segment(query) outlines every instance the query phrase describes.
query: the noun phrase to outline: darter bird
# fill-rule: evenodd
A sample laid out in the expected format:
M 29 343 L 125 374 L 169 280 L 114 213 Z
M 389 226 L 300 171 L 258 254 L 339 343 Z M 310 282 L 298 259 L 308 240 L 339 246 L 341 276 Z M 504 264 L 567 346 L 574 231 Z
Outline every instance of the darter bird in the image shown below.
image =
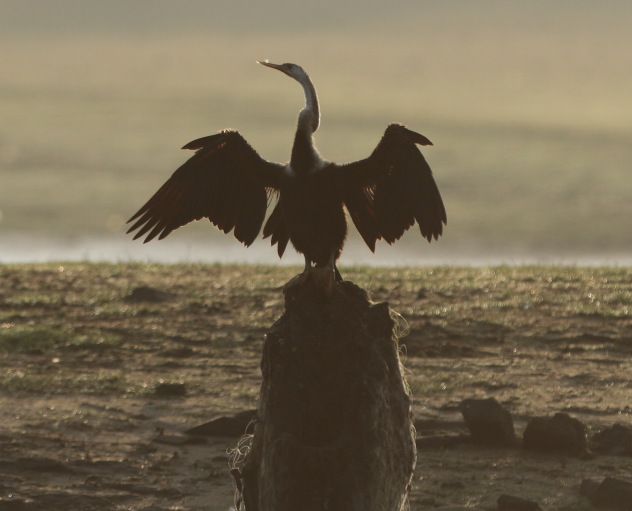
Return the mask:
M 447 221 L 444 205 L 430 168 L 417 146 L 433 145 L 426 137 L 399 124 L 390 124 L 369 157 L 352 163 L 338 164 L 323 159 L 314 145 L 314 135 L 320 124 L 319 104 L 316 91 L 309 77 L 302 67 L 292 63 L 274 64 L 265 61 L 258 63 L 284 73 L 298 82 L 304 90 L 305 106 L 300 112 L 289 163 L 282 164 L 264 160 L 237 131 L 227 130 L 189 142 L 183 148 L 197 151 L 166 182 L 128 222 L 134 222 L 127 232 L 137 231 L 133 239 L 145 236 L 144 242 L 164 238 L 174 230 L 192 221 L 206 218 L 226 234 L 233 231 L 235 238 L 249 247 L 261 231 L 270 198 L 276 198 L 276 204 L 263 229 L 263 238 L 270 237 L 272 246 L 276 244 L 279 257 L 283 256 L 289 241 L 305 260 L 304 272 L 291 281 L 303 282 L 310 274 L 329 291 L 341 277 L 335 265 L 342 252 L 347 233 L 346 210 L 369 249 L 375 250 L 376 241 L 382 239 L 391 245 L 417 222 L 422 236 L 429 241 L 440 236 Z

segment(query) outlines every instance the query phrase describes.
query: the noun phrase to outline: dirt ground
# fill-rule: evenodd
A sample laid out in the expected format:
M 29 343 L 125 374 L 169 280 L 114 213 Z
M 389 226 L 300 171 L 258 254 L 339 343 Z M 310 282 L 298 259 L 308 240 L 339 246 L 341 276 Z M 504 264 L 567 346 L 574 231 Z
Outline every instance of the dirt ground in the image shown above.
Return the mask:
M 260 379 L 259 364 L 263 335 L 283 310 L 282 285 L 297 272 L 292 268 L 275 267 L 48 264 L 0 266 L 0 510 L 152 510 L 227 511 L 232 507 L 234 489 L 228 470 L 228 451 L 236 445 L 237 438 L 193 438 L 183 432 L 216 417 L 256 408 Z M 387 301 L 402 317 L 399 327 L 410 332 L 401 340 L 406 376 L 414 394 L 418 434 L 422 439 L 467 433 L 456 405 L 467 397 L 494 397 L 511 411 L 519 438 L 529 418 L 564 411 L 586 423 L 590 435 L 613 423 L 632 424 L 632 272 L 628 269 L 531 268 L 342 269 L 345 277 L 368 289 L 374 301 Z M 582 478 L 632 477 L 632 458 L 598 455 L 586 459 L 556 454 L 534 454 L 517 447 L 500 448 L 461 443 L 420 449 L 410 501 L 412 511 L 449 506 L 496 510 L 496 500 L 503 492 L 535 500 L 546 510 L 592 510 L 578 491 Z M 183 395 L 161 394 L 160 383 L 175 383 Z M 160 292 L 137 297 L 134 290 L 148 285 Z

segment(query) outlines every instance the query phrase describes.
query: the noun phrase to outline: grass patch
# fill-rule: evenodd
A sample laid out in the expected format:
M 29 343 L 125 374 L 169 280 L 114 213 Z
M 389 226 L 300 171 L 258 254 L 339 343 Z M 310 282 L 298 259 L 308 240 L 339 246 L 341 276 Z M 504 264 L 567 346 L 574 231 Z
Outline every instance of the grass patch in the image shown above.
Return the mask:
M 0 375 L 0 390 L 9 394 L 23 393 L 41 395 L 73 394 L 84 395 L 121 395 L 125 394 L 138 395 L 144 394 L 149 392 L 145 386 L 130 382 L 122 371 L 96 371 L 87 373 L 71 371 L 52 366 L 39 369 L 19 370 L 12 370 Z
M 62 330 L 53 327 L 45 326 L 15 326 L 8 324 L 3 324 L 0 330 L 0 352 L 13 353 L 20 353 L 38 350 L 47 350 L 65 344 L 68 338 L 68 333 Z
M 6 313 L 0 321 L 0 362 L 4 372 L 2 388 L 38 393 L 61 392 L 94 393 L 140 393 L 159 380 L 169 381 L 170 375 L 181 367 L 195 367 L 194 377 L 186 379 L 191 388 L 221 387 L 224 378 L 208 372 L 220 360 L 240 360 L 256 374 L 264 333 L 285 310 L 281 287 L 300 270 L 294 267 L 200 264 L 114 264 L 58 263 L 54 264 L 5 265 L 0 274 L 0 310 Z M 595 339 L 618 353 L 628 352 L 620 334 L 632 318 L 630 314 L 632 269 L 624 268 L 587 268 L 548 266 L 500 267 L 481 268 L 451 267 L 391 268 L 344 267 L 344 277 L 367 289 L 375 302 L 387 301 L 404 318 L 412 333 L 401 341 L 413 347 L 448 347 L 434 357 L 474 357 L 521 353 L 543 343 L 552 350 L 587 339 Z M 466 388 L 472 383 L 451 370 L 450 376 L 421 367 L 421 377 L 409 379 L 414 394 L 442 396 Z M 134 303 L 126 299 L 137 286 L 151 286 L 173 297 L 161 303 Z M 46 371 L 30 370 L 31 365 L 50 364 L 54 358 L 62 362 Z M 159 354 L 180 351 L 190 349 L 190 355 L 171 360 Z
M 70 328 L 44 325 L 35 326 L 25 325 L 15 325 L 7 323 L 0 325 L 0 353 L 59 352 L 74 352 L 78 353 L 100 351 L 118 346 L 121 342 L 120 336 L 97 331 L 87 334 L 80 334 L 73 332 Z

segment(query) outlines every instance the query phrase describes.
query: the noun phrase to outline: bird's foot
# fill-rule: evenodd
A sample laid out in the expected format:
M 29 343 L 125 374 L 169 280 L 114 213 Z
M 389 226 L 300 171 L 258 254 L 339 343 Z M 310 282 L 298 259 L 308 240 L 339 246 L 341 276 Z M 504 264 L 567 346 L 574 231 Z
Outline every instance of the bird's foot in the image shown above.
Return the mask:
M 332 295 L 334 291 L 335 285 L 337 284 L 334 271 L 331 267 L 323 266 L 325 267 L 315 267 L 311 269 L 311 277 L 313 281 L 317 288 L 322 289 L 328 297 Z

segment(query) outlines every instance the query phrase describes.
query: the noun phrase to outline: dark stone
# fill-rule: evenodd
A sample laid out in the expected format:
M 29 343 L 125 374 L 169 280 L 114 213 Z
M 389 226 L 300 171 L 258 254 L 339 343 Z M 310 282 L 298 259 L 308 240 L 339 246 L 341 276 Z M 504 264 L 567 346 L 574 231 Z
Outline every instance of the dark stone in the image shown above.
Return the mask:
M 497 499 L 498 510 L 501 511 L 543 511 L 542 510 L 538 503 L 526 499 L 505 494 L 503 494 Z
M 175 295 L 171 293 L 159 290 L 149 286 L 140 286 L 132 290 L 132 293 L 125 298 L 126 301 L 131 302 L 140 303 L 144 302 L 151 303 L 158 303 L 168 301 L 173 299 Z
M 583 479 L 580 486 L 580 494 L 592 502 L 594 499 L 598 488 L 600 484 L 599 482 L 593 479 Z
M 410 392 L 402 376 L 394 322 L 387 304 L 374 304 L 369 301 L 366 292 L 349 282 L 338 282 L 329 296 L 309 279 L 303 284 L 286 288 L 286 311 L 266 335 L 261 365 L 263 377 L 257 423 L 245 459 L 236 459 L 232 473 L 240 495 L 236 509 L 287 511 L 320 511 L 324 509 L 352 511 L 397 511 L 406 508 L 408 493 L 416 460 Z
M 187 392 L 185 383 L 166 383 L 164 382 L 157 385 L 155 389 L 155 395 L 163 397 L 180 397 L 185 396 Z
M 620 511 L 632 511 L 632 482 L 613 478 L 605 478 L 601 483 L 588 479 L 582 481 L 580 489 L 580 493 L 585 497 L 595 506 L 599 508 Z
M 602 454 L 613 455 L 621 455 L 632 456 L 632 428 L 621 424 L 616 424 L 596 434 L 591 438 L 591 446 L 593 450 Z
M 472 439 L 476 442 L 497 445 L 510 445 L 516 443 L 516 438 L 511 414 L 494 398 L 486 399 L 465 399 L 459 405 L 459 409 L 470 432 Z
M 231 417 L 220 417 L 189 429 L 185 433 L 189 435 L 217 437 L 239 437 L 245 434 L 251 434 L 254 427 L 254 421 L 257 415 L 257 410 L 248 410 L 237 414 Z
M 524 445 L 525 449 L 534 451 L 578 455 L 586 455 L 587 449 L 586 428 L 580 421 L 564 413 L 558 413 L 551 417 L 535 417 L 529 421 L 523 435 Z

